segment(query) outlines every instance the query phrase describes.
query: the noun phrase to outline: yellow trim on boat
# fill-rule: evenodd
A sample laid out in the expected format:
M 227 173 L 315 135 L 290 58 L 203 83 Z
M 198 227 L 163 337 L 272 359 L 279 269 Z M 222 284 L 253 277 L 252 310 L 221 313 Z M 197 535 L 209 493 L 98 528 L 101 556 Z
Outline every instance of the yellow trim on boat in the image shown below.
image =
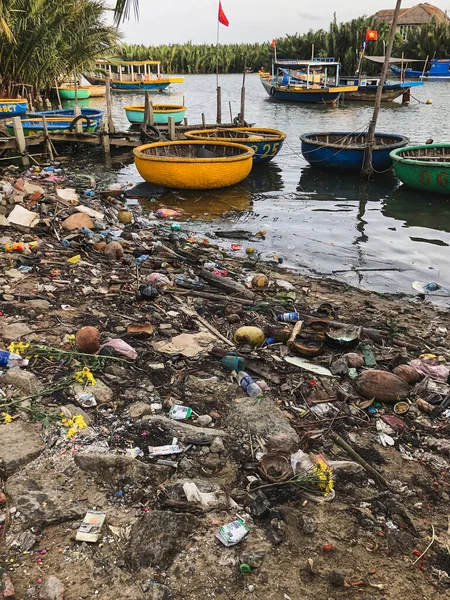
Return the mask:
M 212 142 L 234 142 L 239 144 L 241 141 L 246 143 L 268 141 L 279 142 L 285 140 L 286 134 L 278 130 L 267 128 L 256 128 L 240 127 L 242 128 L 217 128 L 201 130 L 192 130 L 185 133 L 186 139 L 200 140 L 200 139 Z M 238 138 L 216 137 L 210 137 L 206 134 L 213 132 L 220 131 L 220 129 L 224 131 L 242 131 L 249 134 L 249 137 L 241 140 Z
M 4 98 L 0 98 L 0 103 L 24 103 L 28 101 L 25 98 L 21 99 L 14 99 Z
M 246 146 L 237 144 L 212 141 L 208 143 L 204 141 L 189 141 L 159 142 L 138 147 L 133 150 L 136 166 L 141 176 L 148 182 L 164 187 L 180 189 L 212 189 L 231 186 L 243 180 L 251 171 L 253 160 L 254 150 Z M 168 156 L 155 156 L 144 153 L 146 149 L 181 145 L 218 146 L 225 146 L 238 148 L 242 152 L 235 156 L 228 156 L 208 158 Z
M 188 109 L 184 106 L 168 104 L 153 104 L 153 113 L 161 113 L 168 112 L 179 113 L 187 110 Z M 145 112 L 145 105 L 130 105 L 124 107 L 124 111 Z

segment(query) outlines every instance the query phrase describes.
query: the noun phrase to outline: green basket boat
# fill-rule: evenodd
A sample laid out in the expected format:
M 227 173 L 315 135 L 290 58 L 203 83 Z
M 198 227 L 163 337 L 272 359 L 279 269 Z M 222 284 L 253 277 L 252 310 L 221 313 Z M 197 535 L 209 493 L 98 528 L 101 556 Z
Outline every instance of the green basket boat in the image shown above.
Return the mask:
M 406 185 L 417 190 L 425 191 L 434 193 L 450 195 L 450 143 L 438 143 L 432 144 L 412 146 L 408 146 L 394 150 L 390 154 L 396 176 Z
M 166 104 L 153 104 L 153 115 L 155 124 L 168 124 L 169 117 L 173 117 L 176 125 L 182 123 L 184 119 L 187 108 L 185 106 Z M 144 115 L 145 105 L 135 105 L 133 106 L 125 106 L 124 108 L 128 121 L 133 124 L 143 124 L 144 120 Z
M 67 100 L 71 100 L 75 99 L 75 86 L 65 86 L 58 88 L 59 95 L 61 99 Z M 76 94 L 78 99 L 88 99 L 91 95 L 91 86 L 77 86 Z

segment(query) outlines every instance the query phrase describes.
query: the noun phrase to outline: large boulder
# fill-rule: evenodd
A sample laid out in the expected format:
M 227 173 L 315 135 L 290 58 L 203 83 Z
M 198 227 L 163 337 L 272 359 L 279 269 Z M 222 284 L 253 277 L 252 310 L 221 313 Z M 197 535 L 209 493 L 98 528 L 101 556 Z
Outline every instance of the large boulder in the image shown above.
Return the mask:
M 16 419 L 11 423 L 0 426 L 0 478 L 6 479 L 23 466 L 37 458 L 43 449 L 43 443 L 37 430 L 34 426 Z

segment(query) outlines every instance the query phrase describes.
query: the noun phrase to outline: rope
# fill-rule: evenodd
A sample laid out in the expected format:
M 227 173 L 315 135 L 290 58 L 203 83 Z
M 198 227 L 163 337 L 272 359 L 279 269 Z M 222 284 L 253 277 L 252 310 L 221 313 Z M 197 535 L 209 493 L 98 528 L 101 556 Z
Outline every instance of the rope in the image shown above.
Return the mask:
M 427 103 L 420 100 L 415 97 L 411 94 L 410 93 L 410 97 L 417 101 L 418 103 L 423 104 L 427 104 Z

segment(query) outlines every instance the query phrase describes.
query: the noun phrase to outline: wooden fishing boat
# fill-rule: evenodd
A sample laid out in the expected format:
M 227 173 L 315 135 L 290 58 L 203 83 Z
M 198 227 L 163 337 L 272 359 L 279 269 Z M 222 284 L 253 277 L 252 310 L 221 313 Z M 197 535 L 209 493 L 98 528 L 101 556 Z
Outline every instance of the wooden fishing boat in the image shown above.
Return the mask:
M 96 85 L 90 85 L 89 87 L 90 93 L 90 97 L 93 98 L 98 97 L 102 97 L 106 96 L 106 85 L 102 85 L 98 84 Z
M 106 80 L 106 73 L 110 77 L 112 89 L 118 91 L 131 91 L 136 92 L 150 90 L 163 90 L 173 83 L 180 83 L 184 82 L 184 77 L 169 77 L 160 73 L 160 61 L 125 61 L 112 63 L 107 61 L 99 60 L 96 64 L 94 72 L 83 74 L 90 84 L 97 85 L 104 85 Z M 152 72 L 152 67 L 155 68 Z
M 415 78 L 442 79 L 450 79 L 450 59 L 432 59 L 430 62 L 430 66 L 428 70 L 426 70 L 427 63 L 422 70 L 418 70 L 410 68 L 406 68 L 407 63 L 412 62 L 424 62 L 424 61 L 407 59 L 395 59 L 390 61 L 392 62 L 401 63 L 400 67 L 394 64 L 390 64 L 390 69 L 394 75 L 402 79 Z
M 50 117 L 46 118 L 48 132 L 61 132 L 74 129 L 73 121 L 75 120 L 71 117 Z M 31 135 L 35 133 L 44 131 L 42 117 L 35 117 L 22 119 L 22 125 L 25 136 Z M 89 117 L 85 117 L 81 121 L 83 133 L 87 132 L 91 133 L 95 132 L 97 125 L 96 121 L 90 122 Z M 13 125 L 11 120 L 5 122 L 6 127 L 11 134 L 13 133 Z
M 70 109 L 59 109 L 36 112 L 28 114 L 28 117 L 39 117 L 43 116 L 50 117 L 65 117 L 69 118 L 73 120 L 75 117 L 75 109 L 68 108 Z M 88 117 L 91 122 L 96 122 L 97 128 L 100 126 L 103 116 L 103 111 L 98 109 L 86 108 L 82 107 L 80 110 L 81 115 Z
M 374 102 L 378 86 L 380 81 L 380 77 L 360 77 L 356 76 L 346 76 L 340 78 L 340 85 L 345 86 L 357 86 L 357 91 L 345 93 L 345 101 L 357 101 Z M 405 101 L 409 101 L 410 91 L 412 87 L 417 87 L 425 85 L 423 81 L 418 82 L 397 82 L 393 83 L 389 82 L 385 82 L 382 89 L 381 102 L 390 102 L 403 95 Z
M 329 76 L 329 68 L 336 72 L 334 81 L 339 81 L 339 75 L 340 63 L 330 58 L 324 58 L 316 60 L 301 61 L 289 59 L 279 59 L 272 62 L 272 75 L 270 79 L 260 78 L 262 85 L 270 97 L 276 100 L 307 103 L 324 104 L 335 104 L 342 93 L 357 91 L 358 86 L 337 86 Z M 291 74 L 300 72 L 305 79 L 304 81 Z
M 268 162 L 274 158 L 278 153 L 283 145 L 286 134 L 278 130 L 262 128 L 255 128 L 241 127 L 243 128 L 223 129 L 219 128 L 204 130 L 193 130 L 184 134 L 189 139 L 211 141 L 227 142 L 231 141 L 252 148 L 255 152 L 253 159 L 253 163 L 263 163 Z
M 306 161 L 313 166 L 325 169 L 338 169 L 342 171 L 360 172 L 363 167 L 367 133 L 343 132 L 322 132 L 320 133 L 309 133 L 300 136 L 302 153 Z M 409 139 L 401 135 L 376 133 L 372 156 L 372 162 L 374 170 L 380 172 L 385 171 L 392 166 L 392 160 L 389 154 L 395 149 L 404 147 L 409 143 Z
M 187 108 L 184 106 L 168 104 L 153 104 L 153 115 L 155 124 L 167 124 L 169 117 L 173 117 L 175 121 L 175 124 L 179 124 L 183 122 Z M 133 124 L 140 124 L 144 122 L 144 117 L 145 105 L 131 105 L 124 107 L 128 121 Z
M 27 101 L 23 99 L 0 99 L 0 119 L 6 118 L 10 118 L 13 116 L 18 116 L 26 113 L 27 109 Z
M 231 186 L 243 180 L 251 171 L 254 152 L 251 148 L 241 145 L 228 142 L 209 142 L 185 140 L 187 141 L 161 142 L 144 145 L 134 149 L 133 152 L 136 166 L 140 174 L 146 181 L 159 186 L 180 189 L 211 189 Z
M 74 84 L 65 86 L 58 87 L 58 92 L 61 99 L 72 100 L 76 97 L 80 100 L 89 98 L 91 94 L 91 89 L 90 91 L 91 86 L 76 86 L 76 92 Z
M 395 174 L 405 185 L 418 190 L 442 194 L 450 195 L 450 143 L 436 143 L 436 144 L 409 146 L 392 151 L 390 155 L 393 162 L 394 170 Z

